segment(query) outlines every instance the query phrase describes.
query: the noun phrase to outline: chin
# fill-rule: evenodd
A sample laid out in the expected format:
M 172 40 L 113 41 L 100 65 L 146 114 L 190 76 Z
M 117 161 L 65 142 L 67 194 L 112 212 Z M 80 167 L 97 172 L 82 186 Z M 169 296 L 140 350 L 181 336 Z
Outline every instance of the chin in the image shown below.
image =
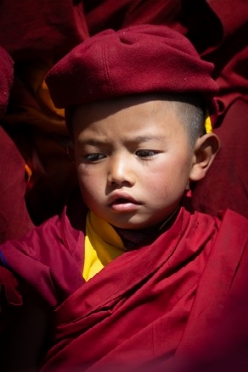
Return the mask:
M 149 221 L 134 221 L 130 220 L 126 221 L 120 221 L 116 219 L 111 222 L 110 220 L 109 222 L 112 226 L 117 227 L 123 229 L 128 229 L 137 230 L 149 227 L 156 223 L 157 222 L 153 223 Z

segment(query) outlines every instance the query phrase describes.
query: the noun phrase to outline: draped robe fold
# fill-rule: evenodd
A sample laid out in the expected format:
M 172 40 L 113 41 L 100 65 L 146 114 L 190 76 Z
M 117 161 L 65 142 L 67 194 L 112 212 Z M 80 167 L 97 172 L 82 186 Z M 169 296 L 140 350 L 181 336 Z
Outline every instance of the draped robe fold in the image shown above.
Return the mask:
M 55 309 L 54 339 L 41 369 L 42 372 L 59 371 L 138 371 L 163 370 L 167 368 L 178 370 L 190 367 L 192 362 L 214 365 L 218 362 L 228 363 L 231 355 L 231 362 L 245 346 L 248 335 L 248 323 L 247 319 L 248 303 L 247 285 L 248 267 L 247 239 L 248 223 L 244 218 L 231 211 L 227 211 L 221 220 L 196 212 L 191 212 L 182 207 L 173 225 L 156 239 L 152 244 L 128 251 L 113 261 L 86 283 L 82 277 L 84 234 L 84 227 L 79 229 L 68 217 L 65 210 L 61 218 L 55 217 L 30 233 L 20 242 L 8 242 L 1 247 L 1 256 L 7 267 L 30 283 L 48 304 Z M 236 350 L 237 344 L 242 346 Z

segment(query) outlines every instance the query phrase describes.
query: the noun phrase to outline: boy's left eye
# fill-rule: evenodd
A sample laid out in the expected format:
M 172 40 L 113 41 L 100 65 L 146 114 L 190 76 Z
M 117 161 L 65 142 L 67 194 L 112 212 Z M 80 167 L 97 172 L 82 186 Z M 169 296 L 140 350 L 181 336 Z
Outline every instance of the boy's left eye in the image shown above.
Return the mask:
M 93 153 L 86 155 L 85 158 L 87 162 L 97 162 L 103 159 L 104 157 L 105 159 L 105 155 L 101 153 Z
M 136 151 L 136 156 L 140 157 L 141 158 L 147 158 L 155 156 L 158 152 L 157 152 L 153 150 L 140 150 Z

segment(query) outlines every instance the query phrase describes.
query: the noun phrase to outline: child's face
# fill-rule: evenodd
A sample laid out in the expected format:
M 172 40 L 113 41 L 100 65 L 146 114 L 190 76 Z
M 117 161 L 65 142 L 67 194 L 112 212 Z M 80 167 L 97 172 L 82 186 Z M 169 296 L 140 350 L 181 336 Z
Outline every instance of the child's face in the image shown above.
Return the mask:
M 143 228 L 158 223 L 170 215 L 178 205 L 183 194 L 188 185 L 193 162 L 193 151 L 189 144 L 186 130 L 170 107 L 168 103 L 159 100 L 145 101 L 138 98 L 127 98 L 119 100 L 92 104 L 76 109 L 73 121 L 75 148 L 75 158 L 80 186 L 85 203 L 95 214 L 111 224 L 121 228 Z

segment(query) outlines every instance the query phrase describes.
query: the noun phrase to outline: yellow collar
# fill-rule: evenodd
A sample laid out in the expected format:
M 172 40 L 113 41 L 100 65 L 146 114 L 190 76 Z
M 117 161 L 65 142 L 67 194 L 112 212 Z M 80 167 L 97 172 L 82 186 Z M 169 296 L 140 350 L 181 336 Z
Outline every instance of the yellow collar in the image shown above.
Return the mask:
M 125 248 L 121 239 L 113 227 L 108 223 L 95 215 L 90 211 L 87 216 L 86 223 L 85 251 L 84 265 L 83 270 L 83 276 L 86 281 L 93 277 L 109 263 L 117 257 L 124 253 Z

